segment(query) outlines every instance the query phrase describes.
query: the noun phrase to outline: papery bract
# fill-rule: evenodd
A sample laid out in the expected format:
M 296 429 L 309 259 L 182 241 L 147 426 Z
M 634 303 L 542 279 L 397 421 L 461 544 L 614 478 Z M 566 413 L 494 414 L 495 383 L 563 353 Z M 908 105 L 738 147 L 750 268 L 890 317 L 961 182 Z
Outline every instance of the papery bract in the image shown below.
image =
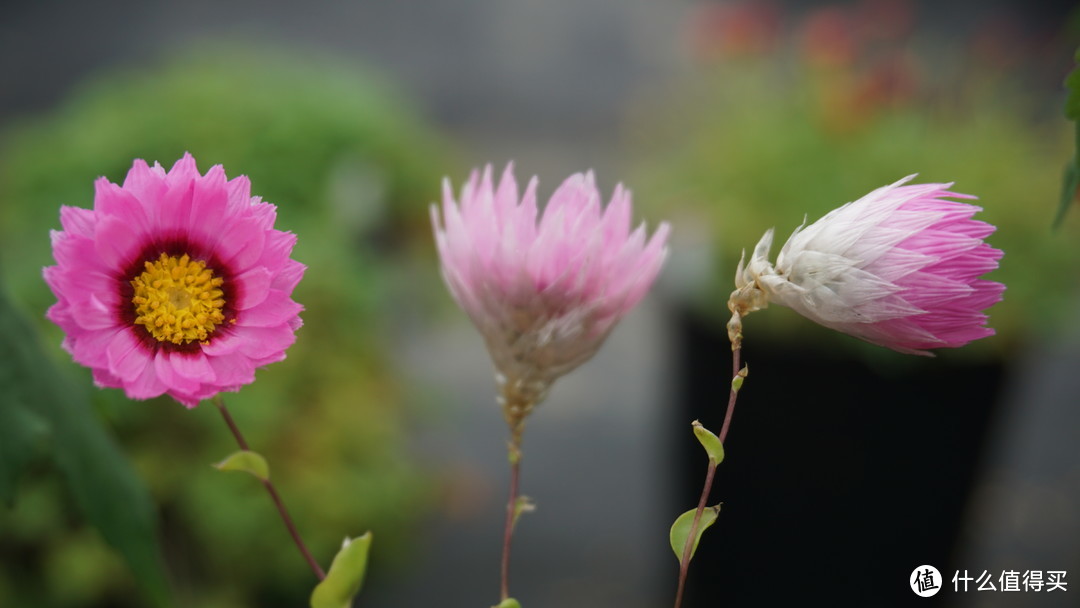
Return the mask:
M 945 198 L 972 199 L 970 195 L 949 192 L 950 184 L 902 185 L 915 176 L 910 176 L 894 184 L 876 190 L 833 211 L 810 225 L 796 229 L 783 247 L 774 266 L 767 260 L 773 237 L 771 228 L 761 239 L 745 267 L 740 263 L 735 282 L 747 301 L 780 303 L 823 325 L 885 347 L 906 353 L 928 355 L 928 349 L 960 346 L 995 333 L 985 325 L 989 317 L 982 311 L 1001 300 L 1005 285 L 978 278 L 997 267 L 1003 253 L 984 242 L 996 227 L 971 218 L 981 208 Z
M 490 165 L 482 173 L 474 171 L 462 190 L 459 204 L 454 198 L 449 182 L 444 182 L 441 222 L 438 206 L 432 205 L 432 218 L 444 278 L 451 293 L 482 334 L 502 381 L 534 393 L 538 401 L 554 379 L 572 370 L 594 354 L 617 322 L 641 300 L 657 277 L 666 255 L 669 226 L 664 222 L 647 241 L 644 223 L 631 232 L 631 193 L 619 184 L 605 210 L 592 173 L 572 175 L 555 191 L 537 223 L 537 178 L 532 179 L 521 196 L 510 164 L 496 187 Z
M 151 167 L 141 160 L 135 161 L 122 186 L 98 178 L 93 209 L 63 206 L 60 215 L 63 230 L 51 232 L 56 265 L 44 268 L 44 277 L 58 299 L 46 315 L 66 332 L 62 345 L 76 361 L 92 369 L 96 385 L 123 389 L 130 398 L 144 399 L 167 394 L 189 407 L 222 391 L 234 391 L 253 381 L 256 367 L 284 359 L 286 350 L 294 341 L 302 307 L 290 298 L 306 267 L 290 258 L 296 236 L 274 229 L 276 207 L 250 195 L 250 182 L 243 176 L 228 181 L 222 166 L 215 166 L 202 176 L 188 153 L 167 172 L 158 163 Z

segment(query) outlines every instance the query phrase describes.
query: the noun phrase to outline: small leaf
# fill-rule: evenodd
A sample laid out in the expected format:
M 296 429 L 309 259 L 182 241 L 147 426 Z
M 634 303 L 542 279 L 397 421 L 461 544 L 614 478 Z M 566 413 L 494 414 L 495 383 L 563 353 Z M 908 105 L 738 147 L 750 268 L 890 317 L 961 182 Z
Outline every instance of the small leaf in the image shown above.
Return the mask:
M 223 471 L 241 471 L 246 472 L 264 481 L 269 480 L 269 468 L 266 459 L 256 452 L 248 450 L 243 450 L 233 453 L 222 461 L 213 465 L 217 469 Z
M 696 509 L 691 509 L 678 517 L 673 524 L 670 531 L 670 538 L 671 546 L 677 558 L 681 562 L 684 549 L 696 511 Z M 712 507 L 706 507 L 703 512 L 698 524 L 690 555 L 691 560 L 695 554 L 703 532 L 715 522 L 719 514 L 721 506 L 717 505 Z
M 695 435 L 708 454 L 710 460 L 717 464 L 721 463 L 724 459 L 724 449 L 722 443 L 716 435 L 704 427 L 699 421 L 695 420 L 692 424 L 693 431 Z
M 732 380 L 732 389 L 735 393 L 739 392 L 742 386 L 744 381 L 748 374 L 748 366 L 744 365 L 742 368 Z
M 310 608 L 350 608 L 353 599 L 360 591 L 365 576 L 372 536 L 370 531 L 356 538 L 344 540 L 342 548 L 335 557 L 325 579 L 316 586 L 310 598 Z
M 536 511 L 536 506 L 528 496 L 520 496 L 516 498 L 512 522 L 512 526 L 516 527 L 517 522 L 521 515 L 525 513 L 530 513 Z
M 521 608 L 521 604 L 515 599 L 511 598 L 507 598 L 501 602 L 498 606 L 492 608 Z

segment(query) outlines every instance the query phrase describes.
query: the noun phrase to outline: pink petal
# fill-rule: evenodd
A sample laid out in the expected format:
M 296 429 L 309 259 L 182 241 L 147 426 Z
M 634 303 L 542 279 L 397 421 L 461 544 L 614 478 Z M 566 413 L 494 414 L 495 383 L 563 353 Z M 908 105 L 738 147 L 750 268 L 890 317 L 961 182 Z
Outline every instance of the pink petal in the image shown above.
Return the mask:
M 150 222 L 141 202 L 133 195 L 102 177 L 95 182 L 95 199 L 94 210 L 98 216 L 111 216 L 119 218 L 125 222 L 129 229 L 144 235 L 150 232 Z
M 220 212 L 222 216 L 226 215 L 229 199 L 229 192 L 225 173 L 222 165 L 215 165 L 203 176 L 195 178 L 191 204 L 193 213 L 191 218 L 192 226 L 195 227 L 204 222 L 203 214 L 208 214 L 216 218 Z
M 230 355 L 238 351 L 243 339 L 237 335 L 234 331 L 219 328 L 213 335 L 207 344 L 201 345 L 201 350 L 210 359 Z
M 84 366 L 95 367 L 103 364 L 102 355 L 116 337 L 118 333 L 131 331 L 127 328 L 114 327 L 95 331 L 81 331 L 76 338 L 72 339 L 70 351 L 74 361 Z
M 263 251 L 265 238 L 264 231 L 257 222 L 246 219 L 241 220 L 237 219 L 227 223 L 217 237 L 217 245 L 215 249 L 223 261 L 240 272 L 249 269 L 261 256 Z
M 238 276 L 234 280 L 237 288 L 235 300 L 233 304 L 237 310 L 245 310 L 258 305 L 264 301 L 269 293 L 272 277 L 270 272 L 266 267 L 256 266 Z
M 303 264 L 289 259 L 284 265 L 279 273 L 274 278 L 271 284 L 272 288 L 291 294 L 299 282 L 303 277 L 307 267 Z
M 94 244 L 96 253 L 107 266 L 117 269 L 125 267 L 141 250 L 145 242 L 143 237 L 131 229 L 122 218 L 115 216 L 107 216 L 98 222 Z
M 72 307 L 71 312 L 72 317 L 82 328 L 90 330 L 99 330 L 114 327 L 117 323 L 114 309 L 103 304 L 96 295 L 91 294 L 87 301 L 78 306 Z
M 177 374 L 173 366 L 170 361 L 170 354 L 160 349 L 155 355 L 153 361 L 153 368 L 158 380 L 167 387 L 170 392 L 187 393 L 191 393 L 199 388 L 199 382 Z
M 108 345 L 105 352 L 108 364 L 108 371 L 126 382 L 132 381 L 138 377 L 151 362 L 152 356 L 133 334 L 131 329 L 126 329 L 116 333 Z
M 210 357 L 208 361 L 214 373 L 217 385 L 225 387 L 247 385 L 255 380 L 255 366 L 247 357 L 237 354 L 228 356 Z
M 174 351 L 168 356 L 171 366 L 178 376 L 194 380 L 206 384 L 212 384 L 217 380 L 206 355 L 201 351 L 188 352 L 182 351 Z
M 285 350 L 295 342 L 296 336 L 292 329 L 287 324 L 269 327 L 237 327 L 237 334 L 242 337 L 239 352 L 253 359 L 261 359 L 279 356 L 284 357 Z
M 160 212 L 166 210 L 160 206 L 152 205 L 153 201 L 159 200 L 166 193 L 166 185 L 162 175 L 152 170 L 143 159 L 136 159 L 131 170 L 129 170 L 122 187 L 144 203 L 147 208 L 155 207 L 157 212 L 155 216 L 160 218 Z M 159 228 L 163 225 L 173 225 L 171 224 L 162 224 L 159 219 L 157 224 Z
M 165 393 L 170 389 L 160 380 L 155 370 L 155 365 L 151 364 L 149 358 L 146 358 L 147 363 L 138 375 L 132 379 L 128 380 L 124 380 L 124 386 L 125 392 L 130 398 L 137 399 L 147 399 L 157 397 Z
M 291 300 L 288 294 L 277 290 L 269 290 L 268 295 L 262 303 L 248 310 L 242 311 L 237 317 L 239 325 L 250 327 L 269 327 L 284 324 L 291 318 L 296 316 L 303 310 L 302 306 Z
M 65 230 L 72 235 L 93 238 L 96 221 L 96 215 L 93 210 L 69 206 L 61 206 L 60 213 L 61 224 Z

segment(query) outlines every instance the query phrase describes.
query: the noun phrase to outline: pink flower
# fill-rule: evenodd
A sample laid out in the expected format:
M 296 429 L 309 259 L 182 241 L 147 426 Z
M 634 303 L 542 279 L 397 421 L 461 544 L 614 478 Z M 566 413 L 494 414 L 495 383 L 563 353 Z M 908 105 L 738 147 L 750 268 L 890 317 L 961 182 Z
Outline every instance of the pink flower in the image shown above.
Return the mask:
M 997 268 L 1003 253 L 983 241 L 996 227 L 970 218 L 981 208 L 966 203 L 944 200 L 944 196 L 968 200 L 975 197 L 948 191 L 951 184 L 901 185 L 915 177 L 910 176 L 894 184 L 876 190 L 833 211 L 811 225 L 796 229 L 778 255 L 775 267 L 767 260 L 774 233 L 771 229 L 762 237 L 745 269 L 740 261 L 733 300 L 741 292 L 762 307 L 770 301 L 782 304 L 827 327 L 904 353 L 928 355 L 927 349 L 960 346 L 995 333 L 984 325 L 989 317 L 981 311 L 1000 301 L 1005 285 L 978 277 Z
M 590 359 L 619 320 L 641 300 L 656 278 L 667 254 L 668 224 L 662 223 L 647 243 L 644 223 L 631 233 L 631 195 L 619 184 L 604 212 L 592 172 L 570 176 L 554 193 L 537 225 L 536 177 L 532 179 L 521 197 L 510 164 L 495 188 L 490 165 L 480 174 L 474 171 L 456 204 L 448 181 L 444 181 L 442 223 L 436 205 L 432 205 L 432 220 L 444 278 L 452 295 L 480 331 L 503 382 L 531 391 L 539 401 L 552 381 Z
M 92 369 L 97 386 L 122 388 L 130 398 L 143 399 L 168 394 L 190 408 L 222 391 L 235 391 L 253 381 L 256 367 L 285 359 L 285 351 L 294 341 L 302 307 L 290 298 L 306 267 L 290 258 L 296 235 L 274 229 L 276 207 L 250 195 L 250 182 L 242 176 L 229 181 L 220 165 L 200 176 L 193 157 L 188 153 L 168 171 L 136 159 L 122 186 L 98 178 L 93 209 L 61 206 L 62 231 L 51 232 L 56 265 L 44 268 L 44 277 L 58 299 L 46 315 L 66 332 L 62 345 L 77 362 Z

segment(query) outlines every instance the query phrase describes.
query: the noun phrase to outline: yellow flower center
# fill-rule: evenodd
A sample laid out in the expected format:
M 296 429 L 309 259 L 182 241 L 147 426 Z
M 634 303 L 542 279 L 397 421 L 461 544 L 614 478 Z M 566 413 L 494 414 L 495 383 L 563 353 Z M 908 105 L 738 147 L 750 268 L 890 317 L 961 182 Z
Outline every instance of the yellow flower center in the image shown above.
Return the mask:
M 206 342 L 216 326 L 225 322 L 223 310 L 225 303 L 222 289 L 223 279 L 215 276 L 202 260 L 193 260 L 186 254 L 178 258 L 163 253 L 156 261 L 145 261 L 144 271 L 130 281 L 135 293 L 132 298 L 136 317 L 135 324 L 144 326 L 149 333 L 159 341 L 177 344 L 188 344 L 194 341 Z

